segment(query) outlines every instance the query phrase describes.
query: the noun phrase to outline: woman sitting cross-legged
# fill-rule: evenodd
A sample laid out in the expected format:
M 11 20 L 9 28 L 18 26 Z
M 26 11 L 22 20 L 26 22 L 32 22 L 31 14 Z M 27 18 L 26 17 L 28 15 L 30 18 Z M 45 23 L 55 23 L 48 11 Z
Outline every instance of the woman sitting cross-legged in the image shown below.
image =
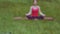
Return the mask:
M 26 17 L 29 19 L 53 19 L 50 17 L 45 17 L 46 15 L 42 13 L 40 7 L 38 6 L 36 1 L 35 0 L 33 4 L 30 8 L 30 10 L 26 15 Z M 40 15 L 39 16 L 39 14 L 40 14 Z

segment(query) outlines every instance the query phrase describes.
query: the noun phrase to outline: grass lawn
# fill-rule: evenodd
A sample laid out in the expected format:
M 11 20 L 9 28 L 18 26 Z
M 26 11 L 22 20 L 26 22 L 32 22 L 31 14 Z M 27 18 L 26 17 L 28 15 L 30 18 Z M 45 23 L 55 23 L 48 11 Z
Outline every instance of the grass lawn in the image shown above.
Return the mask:
M 0 0 L 0 32 L 11 32 L 11 34 L 60 34 L 60 3 L 58 2 L 59 3 L 55 2 L 51 2 L 43 1 L 39 1 L 38 4 L 41 8 L 42 12 L 46 14 L 47 16 L 51 16 L 55 18 L 55 20 L 51 21 L 37 20 L 38 21 L 30 20 L 13 20 L 13 17 L 16 16 L 25 17 L 26 12 L 28 12 L 30 7 L 32 4 L 33 3 L 30 3 L 25 0 L 25 4 L 24 1 L 22 3 L 21 0 L 17 0 L 19 1 L 15 0 L 6 1 L 8 0 L 4 1 L 6 0 Z

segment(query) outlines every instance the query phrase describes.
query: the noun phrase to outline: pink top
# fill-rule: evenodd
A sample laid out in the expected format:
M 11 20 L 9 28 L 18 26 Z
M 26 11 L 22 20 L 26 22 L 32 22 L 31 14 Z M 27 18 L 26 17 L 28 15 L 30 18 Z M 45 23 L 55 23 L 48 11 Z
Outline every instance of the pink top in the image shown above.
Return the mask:
M 39 13 L 40 15 L 44 16 L 46 15 L 42 13 L 39 6 L 31 6 L 30 9 L 29 13 L 26 14 L 27 16 L 30 15 L 34 16 L 38 16 Z
M 32 16 L 38 16 L 39 8 L 37 7 L 32 7 Z

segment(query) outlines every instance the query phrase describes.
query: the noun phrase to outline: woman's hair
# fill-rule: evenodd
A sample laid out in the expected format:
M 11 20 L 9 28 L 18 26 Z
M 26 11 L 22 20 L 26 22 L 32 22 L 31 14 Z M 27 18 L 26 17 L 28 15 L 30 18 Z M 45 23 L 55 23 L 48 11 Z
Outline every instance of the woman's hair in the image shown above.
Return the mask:
M 38 0 L 33 0 L 33 5 L 37 5 Z
M 37 2 L 39 1 L 37 0 L 36 0 Z M 34 2 L 35 0 L 32 1 Z

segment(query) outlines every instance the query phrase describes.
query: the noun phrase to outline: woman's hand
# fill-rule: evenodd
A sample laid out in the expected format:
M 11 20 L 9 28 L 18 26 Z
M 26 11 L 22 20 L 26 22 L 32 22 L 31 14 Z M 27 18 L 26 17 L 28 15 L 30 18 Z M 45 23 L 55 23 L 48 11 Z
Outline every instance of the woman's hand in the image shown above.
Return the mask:
M 28 16 L 28 14 L 24 14 L 27 16 Z
M 31 14 L 25 14 L 27 16 Z
M 47 16 L 44 14 L 42 14 L 42 16 Z

